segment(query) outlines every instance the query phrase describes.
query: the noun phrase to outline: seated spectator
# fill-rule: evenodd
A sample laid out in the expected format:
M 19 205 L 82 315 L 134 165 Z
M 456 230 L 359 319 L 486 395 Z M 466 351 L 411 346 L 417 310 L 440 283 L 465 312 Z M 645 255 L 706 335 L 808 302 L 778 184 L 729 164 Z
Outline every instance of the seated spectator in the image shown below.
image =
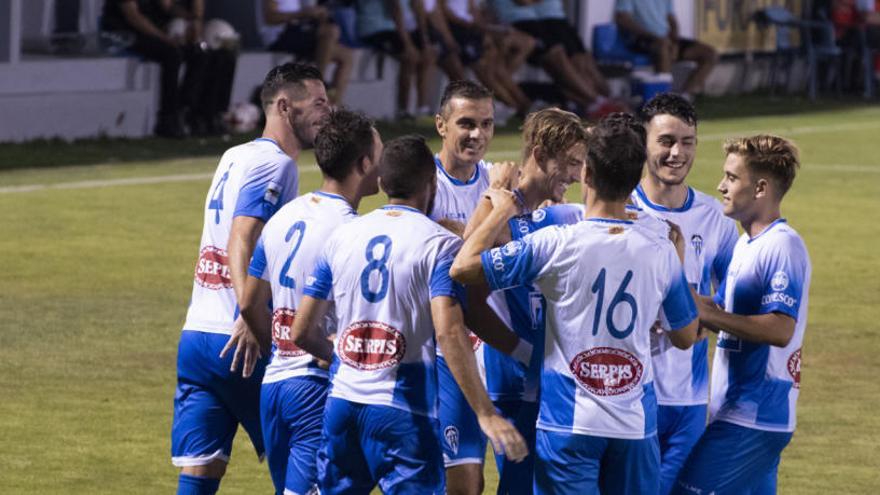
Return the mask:
M 452 48 L 448 50 L 453 53 L 457 62 L 456 70 L 448 70 L 442 59 L 440 65 L 446 72 L 450 80 L 458 80 L 465 79 L 464 67 L 470 68 L 481 82 L 492 91 L 498 100 L 524 118 L 533 103 L 513 79 L 502 55 L 490 37 L 486 26 L 477 13 L 472 11 L 472 0 L 439 0 L 439 7 L 432 13 L 434 22 L 449 33 L 451 42 L 443 42 Z
M 492 0 L 491 4 L 496 17 L 503 24 L 508 25 L 521 32 L 528 33 L 536 42 L 535 47 L 529 57 L 529 61 L 542 67 L 559 86 L 566 98 L 580 106 L 582 113 L 597 115 L 603 112 L 622 109 L 617 105 L 610 103 L 601 93 L 597 84 L 590 80 L 590 73 L 579 71 L 568 52 L 565 42 L 569 40 L 573 54 L 577 51 L 572 40 L 556 33 L 550 33 L 542 20 L 542 16 L 546 16 L 554 10 L 553 6 L 538 5 L 534 0 Z
M 160 102 L 154 134 L 161 137 L 181 138 L 187 136 L 187 122 L 195 133 L 219 131 L 216 127 L 222 123 L 221 115 L 227 108 L 235 64 L 235 54 L 213 57 L 207 52 L 202 38 L 203 0 L 195 0 L 175 2 L 171 0 L 106 0 L 102 16 L 102 31 L 107 32 L 127 50 L 160 65 Z M 168 33 L 168 29 L 176 14 L 185 18 L 185 28 L 174 35 Z M 179 79 L 181 66 L 186 62 L 186 71 L 182 84 Z M 207 78 L 208 70 L 214 71 Z
M 260 33 L 266 48 L 271 51 L 290 53 L 299 59 L 314 62 L 322 74 L 327 74 L 327 67 L 331 61 L 337 65 L 327 91 L 332 104 L 342 103 L 352 72 L 352 50 L 340 43 L 340 29 L 333 21 L 329 11 L 324 6 L 305 6 L 301 0 L 258 0 L 257 5 L 258 10 L 257 15 Z
M 689 60 L 697 63 L 697 68 L 689 76 L 684 84 L 682 92 L 685 97 L 690 98 L 701 91 L 706 80 L 719 58 L 714 48 L 698 41 L 680 37 L 677 20 L 673 11 L 672 0 L 616 0 L 615 13 L 615 22 L 628 36 L 631 49 L 652 55 L 656 71 L 660 73 L 671 73 L 673 63 L 680 60 Z
M 428 87 L 430 75 L 436 64 L 436 52 L 429 37 L 428 29 L 419 30 L 414 10 L 424 10 L 423 0 L 356 0 L 356 28 L 358 36 L 365 45 L 391 56 L 400 63 L 397 85 L 397 117 L 405 119 L 413 117 L 408 111 L 410 88 L 415 83 L 417 94 L 417 115 L 429 115 L 431 112 L 428 99 Z

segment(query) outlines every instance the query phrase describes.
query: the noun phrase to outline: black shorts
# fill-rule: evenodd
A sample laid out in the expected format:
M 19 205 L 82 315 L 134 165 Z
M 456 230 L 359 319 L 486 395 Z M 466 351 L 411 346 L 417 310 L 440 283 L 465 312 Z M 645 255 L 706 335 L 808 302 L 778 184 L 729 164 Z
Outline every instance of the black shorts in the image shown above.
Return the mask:
M 372 34 L 361 39 L 362 43 L 380 52 L 396 57 L 400 56 L 403 51 L 403 42 L 397 31 L 393 30 L 389 30 Z M 430 44 L 438 49 L 438 57 L 442 58 L 448 52 L 444 44 L 439 41 L 439 37 L 431 30 L 428 36 Z M 418 30 L 409 32 L 410 38 L 417 49 L 423 49 L 422 38 Z
M 459 55 L 464 65 L 468 66 L 476 62 L 482 58 L 483 54 L 483 34 L 477 30 L 468 29 L 458 25 L 450 24 L 449 28 L 453 37 L 460 47 Z
M 629 42 L 628 46 L 631 50 L 642 53 L 651 54 L 654 41 L 654 38 L 642 36 L 637 36 Z M 697 41 L 683 38 L 678 38 L 678 53 L 681 54 L 687 49 L 697 44 Z
M 562 45 L 569 56 L 586 52 L 585 47 L 578 33 L 566 20 L 560 19 L 541 19 L 543 20 L 525 21 L 514 23 L 513 27 L 530 35 L 537 41 L 536 46 L 529 58 L 529 63 L 535 63 L 552 48 L 557 45 Z
M 275 52 L 284 52 L 292 54 L 299 58 L 313 60 L 317 47 L 317 34 L 319 26 L 317 22 L 311 21 L 306 21 L 302 22 L 288 24 L 279 36 L 273 43 L 269 45 L 268 50 Z

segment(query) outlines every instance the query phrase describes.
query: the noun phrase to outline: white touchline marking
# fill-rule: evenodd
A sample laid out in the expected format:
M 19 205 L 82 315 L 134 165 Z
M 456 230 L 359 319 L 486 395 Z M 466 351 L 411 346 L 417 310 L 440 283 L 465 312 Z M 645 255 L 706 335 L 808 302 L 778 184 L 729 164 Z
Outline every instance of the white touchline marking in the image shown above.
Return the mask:
M 135 185 L 196 181 L 207 180 L 213 177 L 215 173 L 194 173 L 192 174 L 180 174 L 159 176 L 96 180 L 90 180 L 49 184 L 36 184 L 0 187 L 0 193 L 22 193 L 46 190 L 83 189 Z M 304 174 L 316 172 L 320 169 L 315 165 L 299 167 L 299 173 Z
M 201 173 L 197 174 L 180 174 L 159 176 L 80 181 L 49 184 L 36 184 L 0 187 L 0 194 L 32 192 L 46 190 L 95 188 L 194 181 L 210 179 L 214 173 Z M 751 135 L 761 132 L 768 132 L 785 136 L 805 135 L 826 132 L 839 132 L 880 128 L 880 121 L 874 122 L 847 123 L 841 124 L 794 127 L 789 128 L 781 127 L 782 132 L 761 130 L 733 131 L 699 136 L 700 142 L 709 142 L 720 141 L 731 137 Z M 857 164 L 811 164 L 807 161 L 802 167 L 802 171 L 832 171 L 866 173 L 880 173 L 880 166 Z M 494 160 L 507 160 L 521 157 L 521 151 L 513 151 L 489 152 L 487 158 Z M 317 165 L 304 165 L 299 168 L 300 174 L 319 172 Z

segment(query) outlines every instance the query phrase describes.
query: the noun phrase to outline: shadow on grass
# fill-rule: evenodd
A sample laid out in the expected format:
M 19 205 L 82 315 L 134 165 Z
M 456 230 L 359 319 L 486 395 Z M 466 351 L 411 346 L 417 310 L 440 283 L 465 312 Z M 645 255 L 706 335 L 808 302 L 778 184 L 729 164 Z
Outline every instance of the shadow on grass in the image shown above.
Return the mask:
M 173 140 L 156 138 L 131 139 L 115 138 L 86 139 L 69 142 L 60 139 L 38 140 L 22 143 L 0 143 L 0 171 L 27 168 L 57 167 L 121 162 L 162 160 L 197 157 L 219 157 L 227 148 L 254 138 L 258 134 L 252 133 L 219 138 Z M 749 117 L 837 111 L 878 104 L 855 97 L 829 98 L 811 102 L 798 95 L 783 95 L 772 97 L 767 94 L 753 94 L 747 95 L 700 98 L 696 103 L 701 120 L 729 119 Z M 377 126 L 385 140 L 407 133 L 418 133 L 428 137 L 436 136 L 432 118 L 423 117 L 412 123 L 400 123 L 378 122 Z M 506 127 L 496 129 L 496 133 L 518 133 L 521 122 L 510 122 Z

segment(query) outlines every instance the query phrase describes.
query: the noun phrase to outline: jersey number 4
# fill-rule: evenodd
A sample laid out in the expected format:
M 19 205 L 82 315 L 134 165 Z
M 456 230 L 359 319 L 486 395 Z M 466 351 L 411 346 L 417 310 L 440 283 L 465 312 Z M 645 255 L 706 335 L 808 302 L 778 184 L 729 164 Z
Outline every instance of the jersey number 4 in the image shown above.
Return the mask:
M 632 294 L 626 292 L 626 289 L 632 278 L 633 272 L 628 270 L 621 284 L 617 290 L 609 305 L 605 314 L 605 324 L 610 334 L 615 338 L 622 339 L 630 335 L 633 331 L 638 311 L 636 301 Z M 605 294 L 605 289 L 606 269 L 602 268 L 599 274 L 593 284 L 591 290 L 594 294 L 598 293 L 592 333 L 594 336 L 598 334 L 600 322 L 602 320 L 602 316 Z M 630 306 L 631 312 L 631 318 L 627 326 L 622 330 L 616 326 L 613 317 L 615 310 L 620 304 L 626 304 Z
M 368 302 L 374 303 L 383 300 L 387 294 L 389 282 L 389 275 L 386 263 L 391 253 L 392 241 L 388 236 L 382 235 L 374 237 L 370 240 L 366 248 L 365 256 L 368 263 L 361 273 L 360 280 L 361 293 Z M 371 289 L 371 279 L 374 272 L 378 272 L 379 282 L 379 287 L 376 292 Z M 375 249 L 378 245 L 382 245 L 382 253 L 378 260 L 375 256 Z

